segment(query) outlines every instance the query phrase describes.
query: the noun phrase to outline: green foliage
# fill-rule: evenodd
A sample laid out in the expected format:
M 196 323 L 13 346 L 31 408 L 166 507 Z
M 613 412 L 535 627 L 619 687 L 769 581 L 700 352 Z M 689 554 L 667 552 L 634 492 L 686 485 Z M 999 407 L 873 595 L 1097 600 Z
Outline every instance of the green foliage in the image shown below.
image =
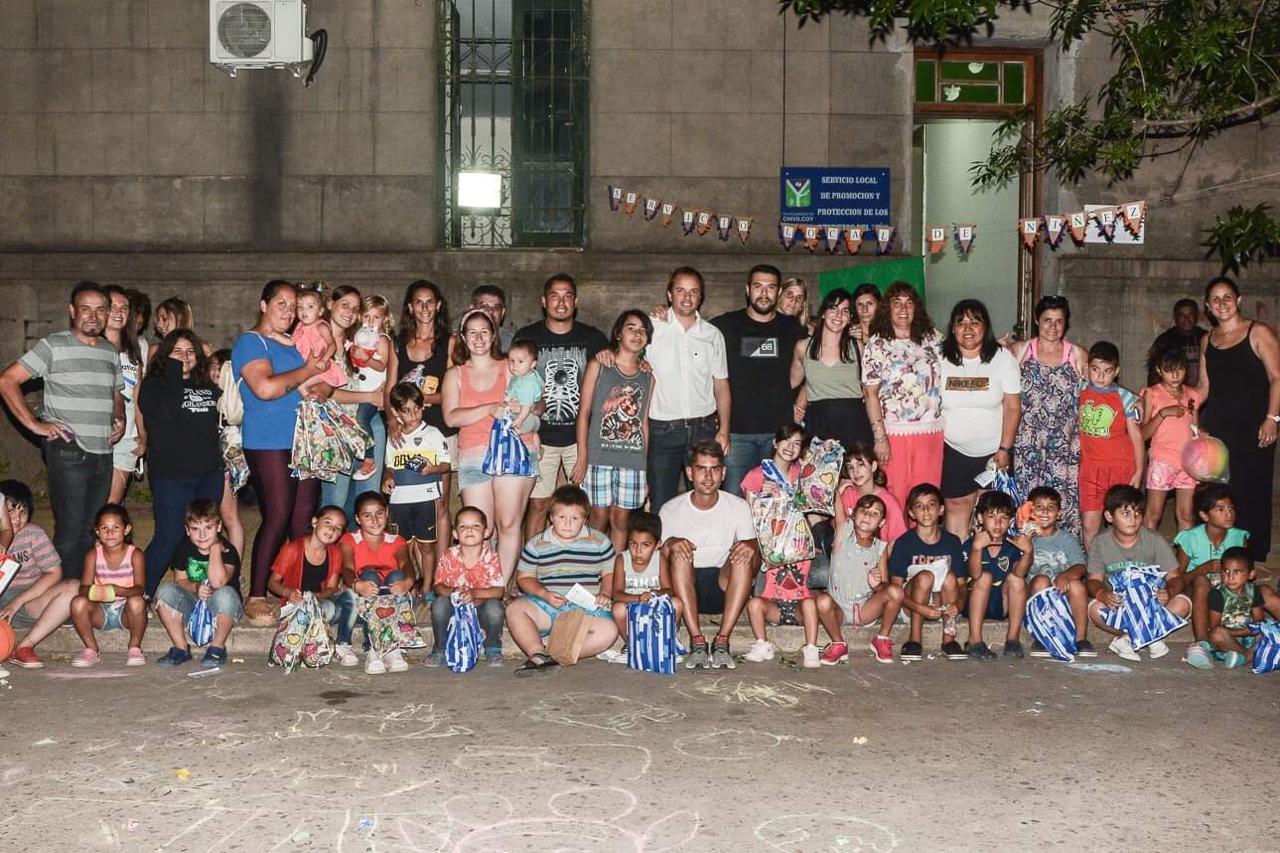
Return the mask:
M 945 46 L 970 42 L 977 35 L 991 33 L 1000 15 L 1044 5 L 1051 9 L 1049 35 L 1065 52 L 1086 38 L 1108 40 L 1114 65 L 1112 76 L 1095 92 L 1086 93 L 1079 101 L 1055 106 L 1044 116 L 1038 138 L 1025 136 L 1026 114 L 1012 116 L 997 129 L 989 158 L 970 168 L 976 187 L 1003 185 L 1022 174 L 1044 169 L 1062 183 L 1077 183 L 1094 173 L 1114 182 L 1129 179 L 1144 161 L 1167 156 L 1193 156 L 1203 142 L 1229 129 L 1280 111 L 1280 0 L 963 0 L 779 0 L 782 13 L 793 13 L 802 25 L 835 14 L 863 17 L 868 21 L 872 40 L 881 40 L 900 27 L 914 44 Z M 1219 254 L 1226 270 L 1276 256 L 1275 236 L 1280 227 L 1263 204 L 1251 210 L 1235 209 L 1206 232 L 1210 254 Z

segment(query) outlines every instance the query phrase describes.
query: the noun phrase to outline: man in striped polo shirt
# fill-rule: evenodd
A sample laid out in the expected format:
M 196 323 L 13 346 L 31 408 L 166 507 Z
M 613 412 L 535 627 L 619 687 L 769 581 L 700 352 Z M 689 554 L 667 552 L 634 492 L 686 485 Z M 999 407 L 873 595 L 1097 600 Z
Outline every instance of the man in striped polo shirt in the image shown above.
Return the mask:
M 71 329 L 46 336 L 0 374 L 0 397 L 19 423 L 42 440 L 55 523 L 54 546 L 60 558 L 64 578 L 80 577 L 85 553 L 93 543 L 92 519 L 109 496 L 112 464 L 111 446 L 120 439 L 125 429 L 124 386 L 117 349 L 103 337 L 111 301 L 101 286 L 88 281 L 79 283 L 72 292 L 69 309 Z M 39 418 L 28 407 L 21 386 L 32 379 L 44 380 L 43 402 Z
M 595 656 L 612 646 L 617 636 L 617 628 L 611 616 L 611 584 L 604 579 L 612 577 L 616 554 L 609 537 L 585 526 L 591 505 L 586 493 L 576 485 L 564 485 L 555 490 L 550 498 L 549 527 L 526 543 L 517 566 L 517 585 L 523 594 L 509 605 L 506 612 L 508 628 L 514 641 L 529 658 L 515 673 L 520 676 L 549 671 L 558 664 L 546 654 L 545 641 L 558 617 L 578 606 L 568 602 L 565 595 L 579 583 L 595 597 L 594 607 L 586 611 L 592 617 L 580 657 Z

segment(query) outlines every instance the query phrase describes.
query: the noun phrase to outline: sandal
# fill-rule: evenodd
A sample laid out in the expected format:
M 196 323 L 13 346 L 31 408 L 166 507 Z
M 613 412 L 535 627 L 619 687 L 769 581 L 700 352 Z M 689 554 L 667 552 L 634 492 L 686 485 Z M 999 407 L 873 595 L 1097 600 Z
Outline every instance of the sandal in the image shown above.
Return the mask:
M 558 668 L 559 664 L 555 659 L 544 653 L 536 653 L 529 657 L 527 661 L 515 670 L 515 675 L 523 676 L 547 674 Z

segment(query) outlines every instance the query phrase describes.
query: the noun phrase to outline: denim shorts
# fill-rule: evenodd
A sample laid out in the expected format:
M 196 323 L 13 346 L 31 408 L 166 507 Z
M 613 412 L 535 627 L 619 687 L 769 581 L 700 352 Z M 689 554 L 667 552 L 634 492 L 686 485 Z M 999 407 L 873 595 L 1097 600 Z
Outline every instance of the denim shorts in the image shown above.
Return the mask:
M 184 620 L 188 619 L 198 600 L 198 596 L 176 583 L 167 582 L 160 585 L 155 596 L 157 604 L 162 604 L 181 615 Z M 242 603 L 236 590 L 230 586 L 224 586 L 213 590 L 207 600 L 207 606 L 214 617 L 225 615 L 230 617 L 235 623 L 242 617 Z
M 104 617 L 104 624 L 101 630 L 105 631 L 120 630 L 124 628 L 122 620 L 127 599 L 120 599 L 110 602 L 98 602 Z
M 532 595 L 521 596 L 537 607 L 549 617 L 550 623 L 547 629 L 540 632 L 543 637 L 549 636 L 552 627 L 559 616 L 573 609 L 584 610 L 589 616 L 601 618 L 612 618 L 612 612 L 598 607 L 589 610 L 585 610 L 567 601 L 561 608 L 556 608 L 540 597 Z
M 484 447 L 461 449 L 457 457 L 458 463 L 458 486 L 460 490 L 481 485 L 492 479 L 490 475 L 485 474 L 482 467 L 486 450 Z

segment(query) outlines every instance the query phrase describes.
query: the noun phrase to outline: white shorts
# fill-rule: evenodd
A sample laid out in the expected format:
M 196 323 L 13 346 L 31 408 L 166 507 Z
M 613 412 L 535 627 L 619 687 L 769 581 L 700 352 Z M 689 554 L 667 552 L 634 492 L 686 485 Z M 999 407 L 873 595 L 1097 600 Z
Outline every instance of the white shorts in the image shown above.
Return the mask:
M 577 451 L 576 444 L 562 447 L 543 445 L 538 465 L 539 470 L 535 485 L 530 496 L 533 499 L 548 499 L 557 487 L 561 468 L 567 480 L 577 461 Z
M 937 593 L 941 591 L 947 574 L 949 570 L 946 560 L 935 560 L 932 564 L 914 565 L 908 567 L 907 584 L 911 582 L 914 577 L 922 571 L 930 571 L 933 575 L 932 593 Z

